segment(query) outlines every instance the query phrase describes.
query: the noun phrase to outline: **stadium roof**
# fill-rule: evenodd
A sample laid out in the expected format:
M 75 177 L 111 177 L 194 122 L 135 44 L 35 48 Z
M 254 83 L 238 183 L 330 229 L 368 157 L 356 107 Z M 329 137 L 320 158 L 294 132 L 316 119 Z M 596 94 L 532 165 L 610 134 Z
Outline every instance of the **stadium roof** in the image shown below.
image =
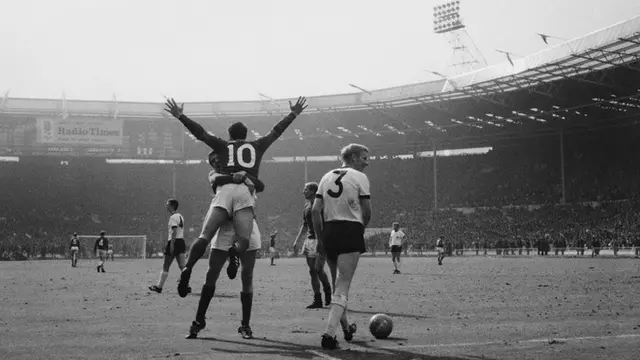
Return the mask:
M 393 107 L 406 106 L 474 96 L 483 96 L 526 88 L 613 67 L 627 64 L 638 60 L 638 54 L 640 50 L 640 16 L 567 42 L 549 48 L 524 58 L 514 59 L 512 64 L 507 62 L 446 79 L 376 90 L 366 93 L 355 93 L 315 97 L 309 98 L 310 110 L 350 110 L 367 109 L 372 105 L 382 105 Z M 119 117 L 162 117 L 162 103 L 125 102 L 46 99 L 7 98 L 0 108 L 4 113 L 23 114 L 53 113 L 61 111 L 64 101 L 68 113 L 78 115 L 109 115 L 117 109 Z M 237 116 L 262 114 L 286 107 L 288 98 L 284 100 L 190 103 L 185 107 L 192 116 Z
M 487 141 L 556 134 L 562 129 L 570 131 L 587 127 L 591 129 L 626 124 L 640 113 L 640 16 L 549 48 L 529 56 L 456 76 L 422 83 L 364 92 L 309 98 L 309 107 L 302 118 L 295 123 L 294 134 L 285 135 L 286 142 L 279 146 L 283 151 L 301 154 L 319 151 L 333 145 L 339 146 L 350 138 L 403 151 L 423 147 L 428 143 L 463 143 L 467 146 L 486 145 Z M 116 116 L 123 118 L 152 120 L 166 118 L 162 102 L 154 103 L 8 98 L 0 104 L 0 115 L 58 116 L 64 111 L 73 116 Z M 189 116 L 200 119 L 207 128 L 215 129 L 241 117 L 256 136 L 267 131 L 281 114 L 288 112 L 288 104 L 286 100 L 193 103 L 187 103 L 185 109 Z

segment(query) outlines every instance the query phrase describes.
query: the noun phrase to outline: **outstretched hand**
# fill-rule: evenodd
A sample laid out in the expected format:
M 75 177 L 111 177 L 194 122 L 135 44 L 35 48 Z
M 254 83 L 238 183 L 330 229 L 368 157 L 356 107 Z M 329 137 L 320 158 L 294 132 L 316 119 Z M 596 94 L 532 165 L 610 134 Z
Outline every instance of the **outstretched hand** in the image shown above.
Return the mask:
M 166 111 L 176 118 L 179 118 L 183 113 L 184 107 L 184 103 L 182 103 L 179 107 L 178 105 L 172 97 L 165 102 L 165 108 L 164 110 Z
M 295 105 L 292 105 L 291 101 L 289 101 L 289 105 L 292 112 L 298 115 L 304 111 L 307 108 L 306 99 L 305 97 L 299 97 Z

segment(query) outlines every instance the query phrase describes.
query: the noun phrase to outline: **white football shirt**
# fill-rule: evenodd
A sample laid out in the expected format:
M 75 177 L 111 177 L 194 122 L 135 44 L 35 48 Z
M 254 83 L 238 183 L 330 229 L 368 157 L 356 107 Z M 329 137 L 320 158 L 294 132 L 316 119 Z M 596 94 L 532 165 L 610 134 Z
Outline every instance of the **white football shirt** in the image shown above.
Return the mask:
M 325 174 L 321 180 L 316 194 L 316 198 L 323 198 L 324 206 L 323 214 L 325 222 L 334 221 L 346 221 L 359 222 L 364 224 L 362 210 L 360 204 L 360 199 L 370 199 L 370 186 L 368 178 L 365 173 L 346 167 L 332 170 Z
M 390 235 L 389 246 L 400 246 L 402 245 L 402 241 L 405 236 L 405 234 L 400 230 L 396 231 L 392 230 Z
M 181 214 L 177 213 L 175 213 L 170 216 L 168 224 L 169 236 L 169 240 L 171 240 L 171 232 L 173 227 L 177 227 L 176 234 L 176 239 L 184 239 L 184 220 Z

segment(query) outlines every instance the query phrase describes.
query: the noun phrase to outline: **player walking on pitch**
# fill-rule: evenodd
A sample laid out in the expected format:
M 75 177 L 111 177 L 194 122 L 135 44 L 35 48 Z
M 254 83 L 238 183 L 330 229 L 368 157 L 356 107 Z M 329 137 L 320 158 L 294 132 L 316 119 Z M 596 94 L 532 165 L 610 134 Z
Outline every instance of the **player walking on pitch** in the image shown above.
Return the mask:
M 100 262 L 97 268 L 97 272 L 105 273 L 104 264 L 107 254 L 107 250 L 109 245 L 109 241 L 105 236 L 106 232 L 101 230 L 100 237 L 95 241 L 94 248 L 94 253 L 99 256 Z
M 441 235 L 436 241 L 436 248 L 438 256 L 437 259 L 438 261 L 438 265 L 442 265 L 442 262 L 445 256 L 445 248 L 444 239 Z
M 331 171 L 324 175 L 320 183 L 312 209 L 313 226 L 318 237 L 318 252 L 325 255 L 335 283 L 333 297 L 326 328 L 321 341 L 321 347 L 328 349 L 336 349 L 338 345 L 335 334 L 339 322 L 342 326 L 345 340 L 351 341 L 356 330 L 355 324 L 349 324 L 347 318 L 347 303 L 349 290 L 361 253 L 365 253 L 364 231 L 371 218 L 370 191 L 370 186 L 368 178 L 363 172 L 368 164 L 368 150 L 365 146 L 357 144 L 351 144 L 342 149 L 341 154 L 343 167 Z
M 306 234 L 306 238 L 303 243 L 303 254 L 305 255 L 311 279 L 311 284 L 314 295 L 314 299 L 311 305 L 307 306 L 307 309 L 323 308 L 321 292 L 321 283 L 325 294 L 325 306 L 331 305 L 331 285 L 324 269 L 325 256 L 317 254 L 317 239 L 313 224 L 312 215 L 312 209 L 316 193 L 318 189 L 318 183 L 311 182 L 304 185 L 303 194 L 305 198 L 305 206 L 303 212 L 303 223 L 293 245 L 294 256 L 298 251 L 298 245 Z
M 184 219 L 182 215 L 177 212 L 180 203 L 175 199 L 168 199 L 166 205 L 166 210 L 171 214 L 168 223 L 168 241 L 165 247 L 163 269 L 160 275 L 157 285 L 149 286 L 149 290 L 159 293 L 161 293 L 165 282 L 168 276 L 171 265 L 175 259 L 181 271 L 184 268 L 186 260 L 185 258 L 186 246 L 184 238 Z
M 109 260 L 114 261 L 114 250 L 113 245 L 114 244 L 110 243 L 107 252 L 107 256 L 106 260 Z
M 78 234 L 74 233 L 70 242 L 70 247 L 71 259 L 72 267 L 77 267 L 77 263 L 80 247 L 80 242 L 78 238 Z
M 279 231 L 275 230 L 270 236 L 269 244 L 270 258 L 271 262 L 270 266 L 275 266 L 275 259 L 277 255 L 276 243 L 275 239 Z
M 229 249 L 229 265 L 227 269 L 227 274 L 231 280 L 236 276 L 240 261 L 238 254 L 248 249 L 253 226 L 254 213 L 253 208 L 255 200 L 248 187 L 243 184 L 231 183 L 219 187 L 204 223 L 201 235 L 192 243 L 186 265 L 181 274 L 178 286 L 178 293 L 182 298 L 188 294 L 189 282 L 193 266 L 204 254 L 209 243 L 222 224 L 232 217 L 234 225 L 236 242 Z M 221 158 L 221 166 L 220 173 L 229 175 L 241 171 L 245 171 L 248 178 L 256 185 L 258 179 L 259 167 L 264 154 L 271 144 L 277 140 L 298 115 L 307 107 L 305 97 L 299 97 L 295 105 L 290 104 L 291 113 L 283 119 L 266 135 L 254 141 L 246 141 L 248 130 L 245 125 L 239 122 L 233 124 L 228 128 L 230 140 L 226 141 L 207 132 L 203 127 L 183 114 L 184 103 L 180 107 L 172 98 L 167 101 L 165 110 L 180 120 L 183 124 L 196 138 L 209 146 Z
M 214 294 L 217 281 L 222 268 L 228 258 L 228 251 L 233 245 L 234 228 L 232 221 L 228 221 L 215 233 L 211 246 L 211 253 L 209 257 L 209 265 L 204 286 L 203 286 L 195 318 L 191 325 L 187 339 L 197 338 L 198 333 L 206 327 L 206 321 L 205 316 Z M 253 296 L 253 274 L 257 251 L 262 246 L 258 226 L 254 218 L 249 246 L 246 251 L 240 253 L 242 289 L 240 296 L 242 311 L 242 321 L 238 331 L 244 339 L 254 338 L 250 324 Z M 209 175 L 209 181 L 215 194 L 222 185 L 233 181 L 231 176 L 218 174 L 215 170 L 219 167 L 215 152 L 210 158 L 210 162 L 213 168 Z M 245 183 L 250 189 L 255 185 L 248 179 L 244 179 Z M 212 200 L 211 212 L 214 203 Z
M 399 223 L 394 222 L 392 226 L 393 228 L 390 234 L 389 244 L 391 251 L 392 257 L 392 261 L 394 266 L 394 270 L 393 274 L 400 274 L 400 258 L 403 247 L 406 240 L 406 235 L 400 230 Z

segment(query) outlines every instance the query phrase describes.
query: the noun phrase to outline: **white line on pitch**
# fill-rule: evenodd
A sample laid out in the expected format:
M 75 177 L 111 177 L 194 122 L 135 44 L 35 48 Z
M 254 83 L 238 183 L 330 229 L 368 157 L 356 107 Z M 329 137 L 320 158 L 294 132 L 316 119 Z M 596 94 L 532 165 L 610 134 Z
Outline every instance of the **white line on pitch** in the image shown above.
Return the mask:
M 316 350 L 307 350 L 307 352 L 311 353 L 324 359 L 329 360 L 342 360 L 339 358 L 333 357 Z
M 551 337 L 543 339 L 514 340 L 506 341 L 492 341 L 486 342 L 464 343 L 433 344 L 414 345 L 396 346 L 387 346 L 373 347 L 370 349 L 396 349 L 419 348 L 451 347 L 485 346 L 490 345 L 495 345 L 509 343 L 535 343 L 548 342 L 552 340 L 563 342 L 591 340 L 615 339 L 636 338 L 640 337 L 640 334 L 620 334 L 622 335 L 602 336 L 593 336 L 579 337 L 563 338 Z

